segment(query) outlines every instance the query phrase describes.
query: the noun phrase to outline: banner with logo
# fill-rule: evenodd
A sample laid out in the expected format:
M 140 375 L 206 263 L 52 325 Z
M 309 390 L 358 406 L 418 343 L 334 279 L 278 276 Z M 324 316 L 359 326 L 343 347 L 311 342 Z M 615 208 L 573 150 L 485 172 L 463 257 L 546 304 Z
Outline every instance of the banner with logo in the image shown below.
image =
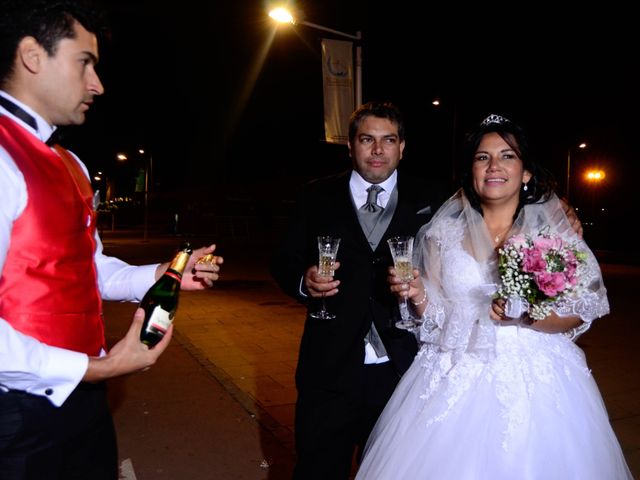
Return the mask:
M 322 46 L 324 109 L 325 138 L 328 143 L 348 144 L 348 124 L 349 118 L 354 109 L 354 89 L 353 52 L 352 42 L 328 39 L 322 39 Z

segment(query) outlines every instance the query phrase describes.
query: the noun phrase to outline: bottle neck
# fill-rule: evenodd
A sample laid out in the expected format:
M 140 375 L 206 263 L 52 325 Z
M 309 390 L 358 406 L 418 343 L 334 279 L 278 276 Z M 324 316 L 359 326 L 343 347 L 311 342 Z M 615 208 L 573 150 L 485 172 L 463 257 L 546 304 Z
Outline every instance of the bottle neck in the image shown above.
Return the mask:
M 180 281 L 185 268 L 190 256 L 189 252 L 181 251 L 175 257 L 171 263 L 168 270 L 164 273 L 175 278 Z

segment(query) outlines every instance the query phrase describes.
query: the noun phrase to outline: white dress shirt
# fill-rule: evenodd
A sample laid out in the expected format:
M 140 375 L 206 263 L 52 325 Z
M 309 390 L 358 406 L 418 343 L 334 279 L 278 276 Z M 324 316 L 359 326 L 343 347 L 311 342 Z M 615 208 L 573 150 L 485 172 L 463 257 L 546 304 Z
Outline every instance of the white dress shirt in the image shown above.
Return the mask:
M 0 317 L 0 389 L 14 389 L 45 396 L 56 406 L 60 406 L 82 379 L 88 366 L 88 358 L 86 354 L 50 346 L 17 331 L 6 321 Z M 96 265 L 98 285 L 102 298 L 106 300 L 139 301 L 155 280 L 155 272 L 158 265 L 132 266 L 116 258 L 104 255 L 102 244 L 96 232 L 96 250 L 94 257 Z M 26 185 L 21 172 L 6 150 L 0 145 L 0 272 L 2 272 L 8 251 L 13 223 L 24 211 L 28 197 Z M 22 108 L 36 120 L 39 129 L 35 130 L 0 106 L 0 114 L 10 117 L 35 136 L 46 142 L 54 129 L 45 120 L 27 106 L 0 90 L 0 94 Z M 84 164 L 74 156 L 88 177 L 88 172 Z
M 363 179 L 354 169 L 351 174 L 349 185 L 354 204 L 358 209 L 366 203 L 368 195 L 367 190 L 372 184 Z M 384 189 L 379 193 L 377 199 L 377 203 L 385 209 L 390 197 L 391 193 L 395 187 L 397 182 L 397 172 L 395 169 L 391 176 L 383 182 L 378 185 Z M 365 342 L 365 355 L 364 364 L 374 364 L 388 362 L 389 360 L 388 356 L 378 357 L 370 343 Z

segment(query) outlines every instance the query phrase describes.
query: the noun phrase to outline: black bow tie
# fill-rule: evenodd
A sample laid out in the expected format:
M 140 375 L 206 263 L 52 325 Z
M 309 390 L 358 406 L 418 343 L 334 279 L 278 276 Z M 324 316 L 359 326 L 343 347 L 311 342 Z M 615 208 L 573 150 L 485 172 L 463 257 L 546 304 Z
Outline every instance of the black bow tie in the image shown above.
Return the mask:
M 45 142 L 48 146 L 52 146 L 56 144 L 60 144 L 62 141 L 64 137 L 64 133 L 62 132 L 60 128 L 57 128 Z

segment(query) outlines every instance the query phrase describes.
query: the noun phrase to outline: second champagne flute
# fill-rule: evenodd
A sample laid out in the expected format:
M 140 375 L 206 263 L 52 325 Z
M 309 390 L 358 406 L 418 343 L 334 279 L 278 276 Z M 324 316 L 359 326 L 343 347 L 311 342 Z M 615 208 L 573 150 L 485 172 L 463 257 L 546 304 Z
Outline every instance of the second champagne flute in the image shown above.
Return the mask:
M 329 236 L 317 236 L 319 256 L 318 269 L 318 274 L 322 276 L 334 276 L 334 266 L 340 241 L 340 238 Z M 325 319 L 331 319 L 335 318 L 335 315 L 330 313 L 326 310 L 326 305 L 324 295 L 322 298 L 321 310 L 310 313 L 310 316 L 314 318 Z
M 397 236 L 387 240 L 393 260 L 396 274 L 403 282 L 407 284 L 413 280 L 413 266 L 412 262 L 414 238 L 411 236 Z M 407 320 L 401 320 L 395 324 L 397 328 L 408 329 L 415 326 L 415 322 L 409 319 Z M 403 297 L 403 301 L 405 309 L 408 313 L 407 297 Z

